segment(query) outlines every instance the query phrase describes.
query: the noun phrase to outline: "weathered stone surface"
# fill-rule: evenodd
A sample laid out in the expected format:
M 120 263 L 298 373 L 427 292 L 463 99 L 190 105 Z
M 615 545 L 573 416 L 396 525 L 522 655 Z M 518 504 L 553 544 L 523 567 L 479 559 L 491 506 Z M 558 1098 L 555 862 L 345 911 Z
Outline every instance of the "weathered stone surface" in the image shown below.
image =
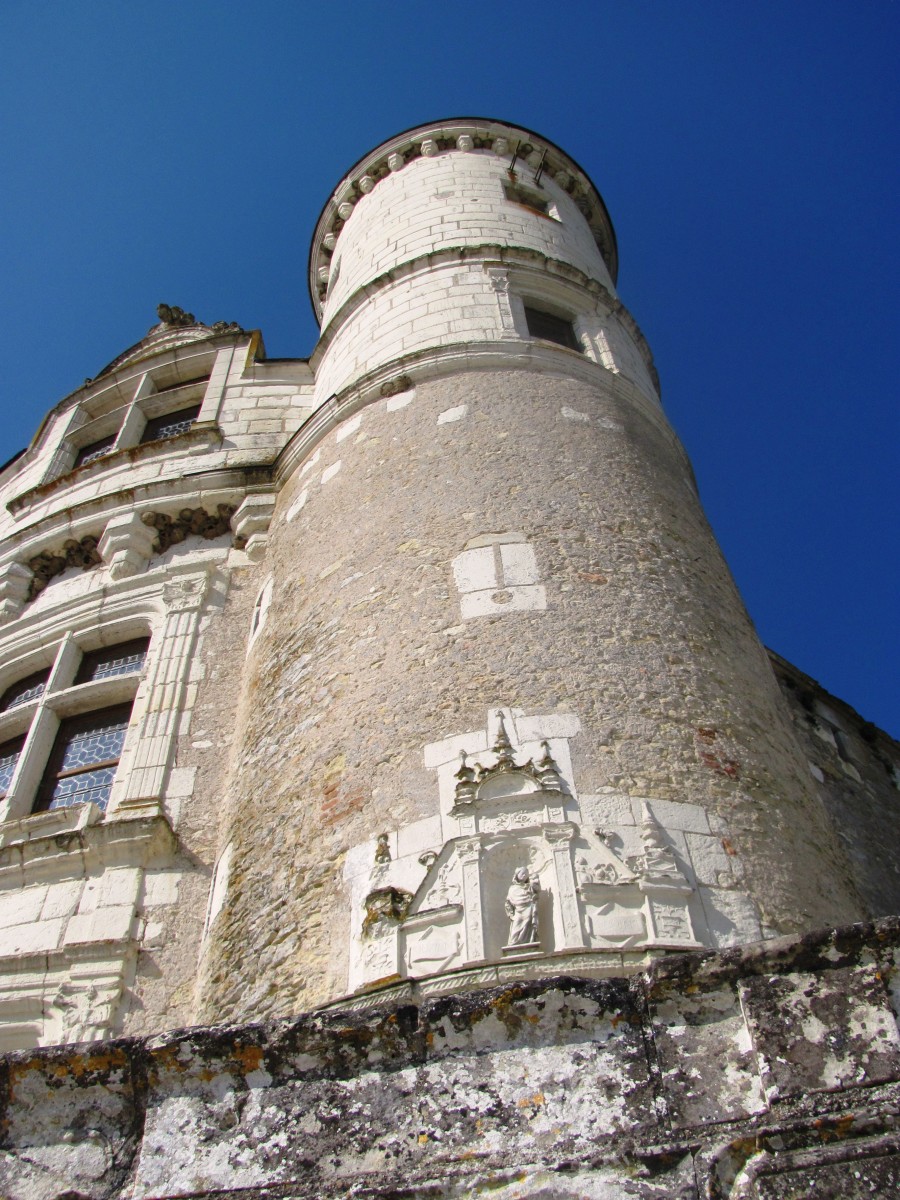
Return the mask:
M 555 1197 L 781 1200 L 808 1195 L 889 1195 L 897 1179 L 900 1066 L 892 1017 L 878 974 L 900 942 L 900 922 L 888 921 L 717 954 L 690 952 L 631 979 L 591 981 L 561 978 L 365 1012 L 312 1013 L 292 1021 L 190 1030 L 159 1037 L 11 1055 L 3 1063 L 0 1186 L 8 1200 L 56 1200 L 70 1191 L 89 1200 L 179 1200 L 212 1198 L 458 1197 L 485 1193 L 519 1200 Z M 861 1020 L 875 1046 L 854 1040 Z M 788 1088 L 777 1072 L 783 1068 L 800 1082 Z

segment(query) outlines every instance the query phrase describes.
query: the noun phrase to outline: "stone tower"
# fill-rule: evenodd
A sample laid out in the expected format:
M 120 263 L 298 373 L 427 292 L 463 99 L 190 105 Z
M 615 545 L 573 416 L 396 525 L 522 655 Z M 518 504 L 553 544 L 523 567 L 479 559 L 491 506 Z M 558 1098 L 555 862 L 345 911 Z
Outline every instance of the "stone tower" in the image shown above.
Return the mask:
M 0 1192 L 14 1200 L 207 1197 L 464 1197 L 734 1197 L 894 1194 L 899 1187 L 900 1036 L 897 1029 L 900 875 L 895 838 L 900 746 L 759 642 L 703 513 L 688 459 L 663 412 L 650 348 L 616 293 L 617 244 L 603 200 L 580 166 L 544 137 L 495 120 L 462 118 L 410 129 L 368 153 L 332 193 L 314 232 L 308 275 L 322 336 L 309 359 L 268 360 L 260 334 L 162 305 L 148 334 L 51 410 L 29 447 L 0 470 L 0 1044 Z
M 312 295 L 324 329 L 315 354 L 316 414 L 283 454 L 268 550 L 267 612 L 250 649 L 232 773 L 224 799 L 229 870 L 207 960 L 203 1015 L 231 1019 L 321 1003 L 375 982 L 453 971 L 459 986 L 555 970 L 621 975 L 660 949 L 727 945 L 854 919 L 862 913 L 771 668 L 704 517 L 686 455 L 662 412 L 650 349 L 615 292 L 616 243 L 606 208 L 591 181 L 561 150 L 519 128 L 462 121 L 400 135 L 368 154 L 336 189 L 316 226 L 310 264 Z M 524 958 L 507 945 L 506 892 L 518 868 L 527 868 L 540 891 L 538 931 Z M 250 961 L 260 968 L 255 986 L 245 984 Z

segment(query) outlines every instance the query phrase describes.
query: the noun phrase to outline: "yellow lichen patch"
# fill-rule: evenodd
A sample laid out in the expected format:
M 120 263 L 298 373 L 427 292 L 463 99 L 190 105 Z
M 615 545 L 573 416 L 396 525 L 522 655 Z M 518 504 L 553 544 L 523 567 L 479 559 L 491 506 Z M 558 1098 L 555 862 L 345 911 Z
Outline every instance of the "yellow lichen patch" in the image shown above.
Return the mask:
M 539 1107 L 545 1105 L 545 1095 L 541 1092 L 535 1092 L 531 1097 L 522 1097 L 516 1101 L 517 1107 L 522 1108 Z
M 428 1142 L 429 1138 L 428 1133 L 422 1132 L 418 1134 L 417 1140 L 420 1145 L 424 1145 Z
M 256 1070 L 260 1067 L 263 1057 L 263 1051 L 261 1046 L 236 1044 L 232 1052 L 232 1056 L 241 1066 L 245 1074 L 249 1074 Z

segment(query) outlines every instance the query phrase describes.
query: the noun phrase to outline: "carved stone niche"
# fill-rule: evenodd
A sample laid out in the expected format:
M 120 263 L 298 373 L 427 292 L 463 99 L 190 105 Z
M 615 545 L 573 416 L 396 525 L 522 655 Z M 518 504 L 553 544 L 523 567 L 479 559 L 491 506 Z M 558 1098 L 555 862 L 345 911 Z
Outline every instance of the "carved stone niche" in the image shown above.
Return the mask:
M 508 964 L 552 954 L 620 954 L 625 951 L 698 947 L 690 911 L 702 912 L 696 904 L 684 839 L 662 829 L 646 801 L 636 821 L 605 832 L 582 824 L 582 808 L 564 780 L 547 741 L 531 759 L 513 749 L 501 711 L 494 745 L 475 761 L 464 751 L 454 776 L 446 775 L 441 818 L 422 822 L 429 830 L 379 834 L 367 873 L 359 878 L 356 903 L 364 903 L 365 916 L 357 909 L 351 953 L 350 988 L 371 986 L 388 978 L 426 978 L 450 971 L 476 971 L 490 964 Z M 437 832 L 443 840 L 439 849 L 423 849 L 421 838 Z

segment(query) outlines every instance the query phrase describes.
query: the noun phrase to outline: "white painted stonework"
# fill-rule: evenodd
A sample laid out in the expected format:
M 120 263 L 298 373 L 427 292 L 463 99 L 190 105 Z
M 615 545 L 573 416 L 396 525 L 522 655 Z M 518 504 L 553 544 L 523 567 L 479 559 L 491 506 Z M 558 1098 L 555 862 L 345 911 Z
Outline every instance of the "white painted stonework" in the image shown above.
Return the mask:
M 538 567 L 534 549 L 519 532 L 493 535 L 486 535 L 470 540 L 466 549 L 452 560 L 453 577 L 460 597 L 461 616 L 466 619 L 488 615 L 527 611 L 537 612 L 545 610 L 547 605 L 545 588 L 540 584 Z
M 735 864 L 700 806 L 608 793 L 578 797 L 568 744 L 581 728 L 575 715 L 526 716 L 520 709 L 490 709 L 487 726 L 425 747 L 425 765 L 436 772 L 441 814 L 383 834 L 350 850 L 344 872 L 350 895 L 352 956 L 348 984 L 350 991 L 391 978 L 419 978 L 491 964 L 515 964 L 525 974 L 548 956 L 564 956 L 573 973 L 603 973 L 651 950 L 725 946 L 760 934 L 755 908 L 740 889 Z M 525 928 L 533 931 L 526 942 L 517 937 Z M 530 926 L 521 914 L 531 906 Z

